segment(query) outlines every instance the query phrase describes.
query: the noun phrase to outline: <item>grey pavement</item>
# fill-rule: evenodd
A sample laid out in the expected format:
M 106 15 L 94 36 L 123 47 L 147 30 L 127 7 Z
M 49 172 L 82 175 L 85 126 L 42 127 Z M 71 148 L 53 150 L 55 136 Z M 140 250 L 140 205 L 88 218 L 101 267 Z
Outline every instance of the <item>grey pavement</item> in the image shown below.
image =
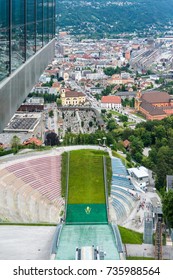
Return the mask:
M 50 259 L 50 251 L 54 233 L 56 228 L 55 226 L 0 226 L 0 260 L 43 260 Z

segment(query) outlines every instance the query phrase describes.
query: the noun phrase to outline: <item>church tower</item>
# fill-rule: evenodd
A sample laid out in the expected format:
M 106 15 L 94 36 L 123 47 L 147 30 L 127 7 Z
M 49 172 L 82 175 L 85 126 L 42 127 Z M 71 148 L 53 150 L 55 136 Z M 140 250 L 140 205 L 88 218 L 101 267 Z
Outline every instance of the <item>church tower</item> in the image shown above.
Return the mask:
M 135 102 L 135 110 L 138 111 L 140 110 L 140 105 L 142 101 L 141 100 L 142 92 L 139 90 L 136 95 Z

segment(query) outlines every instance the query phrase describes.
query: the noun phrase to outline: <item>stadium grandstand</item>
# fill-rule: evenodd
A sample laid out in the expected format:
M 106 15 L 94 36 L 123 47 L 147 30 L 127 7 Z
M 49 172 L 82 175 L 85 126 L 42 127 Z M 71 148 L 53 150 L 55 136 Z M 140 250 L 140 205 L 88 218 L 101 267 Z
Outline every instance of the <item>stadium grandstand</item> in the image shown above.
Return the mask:
M 8 162 L 3 168 L 3 164 L 0 170 L 0 212 L 4 220 L 16 222 L 35 223 L 43 222 L 54 223 L 58 222 L 60 212 L 63 207 L 64 201 L 61 196 L 61 155 L 55 156 L 45 156 L 32 159 L 23 158 L 14 162 Z
M 120 158 L 112 157 L 112 177 L 111 196 L 111 201 L 114 211 L 114 218 L 116 222 L 116 223 L 121 224 L 127 219 L 132 211 L 137 205 L 137 203 L 139 199 L 139 192 L 136 188 L 131 181 L 131 179 L 127 169 L 126 168 L 123 164 Z

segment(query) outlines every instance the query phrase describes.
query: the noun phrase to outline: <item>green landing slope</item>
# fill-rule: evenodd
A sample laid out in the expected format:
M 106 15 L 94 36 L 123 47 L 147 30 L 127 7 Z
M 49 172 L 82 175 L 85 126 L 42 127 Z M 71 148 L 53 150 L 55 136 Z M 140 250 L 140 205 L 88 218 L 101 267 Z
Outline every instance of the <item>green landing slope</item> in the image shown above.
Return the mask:
M 77 151 L 70 151 L 69 174 L 69 178 L 68 199 L 66 221 L 67 224 L 71 224 L 100 223 L 107 223 L 106 201 L 105 196 L 104 176 L 103 157 L 106 153 L 101 151 L 89 150 L 81 150 Z

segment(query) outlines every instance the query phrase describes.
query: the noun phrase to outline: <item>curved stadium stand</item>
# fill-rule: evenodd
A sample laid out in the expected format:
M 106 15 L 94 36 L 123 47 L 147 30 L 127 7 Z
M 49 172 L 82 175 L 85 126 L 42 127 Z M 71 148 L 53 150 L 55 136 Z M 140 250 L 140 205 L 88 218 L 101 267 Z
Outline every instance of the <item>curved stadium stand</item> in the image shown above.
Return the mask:
M 17 222 L 48 222 L 57 223 L 60 212 L 64 203 L 63 199 L 61 197 L 61 156 L 48 156 L 40 158 L 27 160 L 11 164 L 11 162 L 4 168 L 0 170 L 0 211 L 6 220 Z
M 111 189 L 112 205 L 115 211 L 116 217 L 116 221 L 118 224 L 122 224 L 125 219 L 127 219 L 131 212 L 134 208 L 136 205 L 136 201 L 139 199 L 134 194 L 138 192 L 135 187 L 132 183 L 130 177 L 126 168 L 123 164 L 121 160 L 121 159 L 113 157 L 112 158 L 112 184 Z

